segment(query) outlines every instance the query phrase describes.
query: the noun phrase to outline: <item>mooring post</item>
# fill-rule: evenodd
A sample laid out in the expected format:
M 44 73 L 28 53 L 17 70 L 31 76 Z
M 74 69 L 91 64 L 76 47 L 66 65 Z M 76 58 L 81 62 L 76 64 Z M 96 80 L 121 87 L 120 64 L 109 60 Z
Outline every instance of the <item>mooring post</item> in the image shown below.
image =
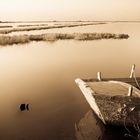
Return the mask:
M 131 69 L 130 78 L 134 78 L 135 68 L 136 67 L 135 64 L 133 64 Z
M 100 81 L 102 81 L 101 74 L 101 72 L 98 72 L 97 75 L 97 79 Z
M 133 91 L 133 87 L 131 85 L 128 90 L 128 96 L 132 96 Z

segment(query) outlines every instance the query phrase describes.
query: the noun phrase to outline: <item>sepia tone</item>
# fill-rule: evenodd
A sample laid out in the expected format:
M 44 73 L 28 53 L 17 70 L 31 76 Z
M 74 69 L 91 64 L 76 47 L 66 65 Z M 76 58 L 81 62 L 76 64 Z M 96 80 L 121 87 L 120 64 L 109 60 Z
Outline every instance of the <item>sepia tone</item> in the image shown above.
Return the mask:
M 140 139 L 140 125 L 138 120 L 140 119 L 140 105 L 139 101 L 140 95 L 140 64 L 139 60 L 140 56 L 140 0 L 59 0 L 1 0 L 0 5 L 0 90 L 0 140 L 109 140 Z M 129 120 L 126 118 L 130 112 L 134 113 Z M 131 118 L 135 118 L 135 124 L 133 123 Z M 136 97 L 134 91 L 138 93 Z M 128 121 L 130 125 L 127 126 Z

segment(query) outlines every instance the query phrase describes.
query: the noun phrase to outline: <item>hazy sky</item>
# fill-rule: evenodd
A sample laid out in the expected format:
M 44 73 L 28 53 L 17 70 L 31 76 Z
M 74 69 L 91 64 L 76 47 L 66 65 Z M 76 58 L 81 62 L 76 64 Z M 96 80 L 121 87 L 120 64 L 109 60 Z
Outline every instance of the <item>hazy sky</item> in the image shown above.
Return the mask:
M 140 20 L 140 0 L 0 0 L 0 20 Z

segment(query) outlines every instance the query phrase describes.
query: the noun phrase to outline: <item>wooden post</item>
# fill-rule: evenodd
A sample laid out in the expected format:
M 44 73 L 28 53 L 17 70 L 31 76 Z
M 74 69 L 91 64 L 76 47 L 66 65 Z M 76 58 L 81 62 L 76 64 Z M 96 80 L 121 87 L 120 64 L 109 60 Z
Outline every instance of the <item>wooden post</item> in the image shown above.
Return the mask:
M 134 78 L 135 67 L 135 63 L 134 65 L 133 63 L 130 75 L 130 78 Z
M 133 87 L 131 85 L 128 90 L 128 96 L 132 96 L 133 91 Z
M 101 72 L 98 72 L 97 75 L 97 79 L 100 81 L 102 81 L 101 74 Z

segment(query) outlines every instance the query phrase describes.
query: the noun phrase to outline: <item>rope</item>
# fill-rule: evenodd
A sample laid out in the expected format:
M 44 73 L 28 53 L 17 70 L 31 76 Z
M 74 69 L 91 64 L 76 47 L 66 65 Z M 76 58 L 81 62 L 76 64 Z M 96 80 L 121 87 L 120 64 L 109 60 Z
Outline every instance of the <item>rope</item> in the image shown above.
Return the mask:
M 138 88 L 140 89 L 140 85 L 139 84 L 136 77 L 135 71 L 134 70 L 133 77 Z
M 127 127 L 126 125 L 126 121 L 127 115 L 124 119 L 124 126 L 128 133 L 130 134 L 131 133 Z

